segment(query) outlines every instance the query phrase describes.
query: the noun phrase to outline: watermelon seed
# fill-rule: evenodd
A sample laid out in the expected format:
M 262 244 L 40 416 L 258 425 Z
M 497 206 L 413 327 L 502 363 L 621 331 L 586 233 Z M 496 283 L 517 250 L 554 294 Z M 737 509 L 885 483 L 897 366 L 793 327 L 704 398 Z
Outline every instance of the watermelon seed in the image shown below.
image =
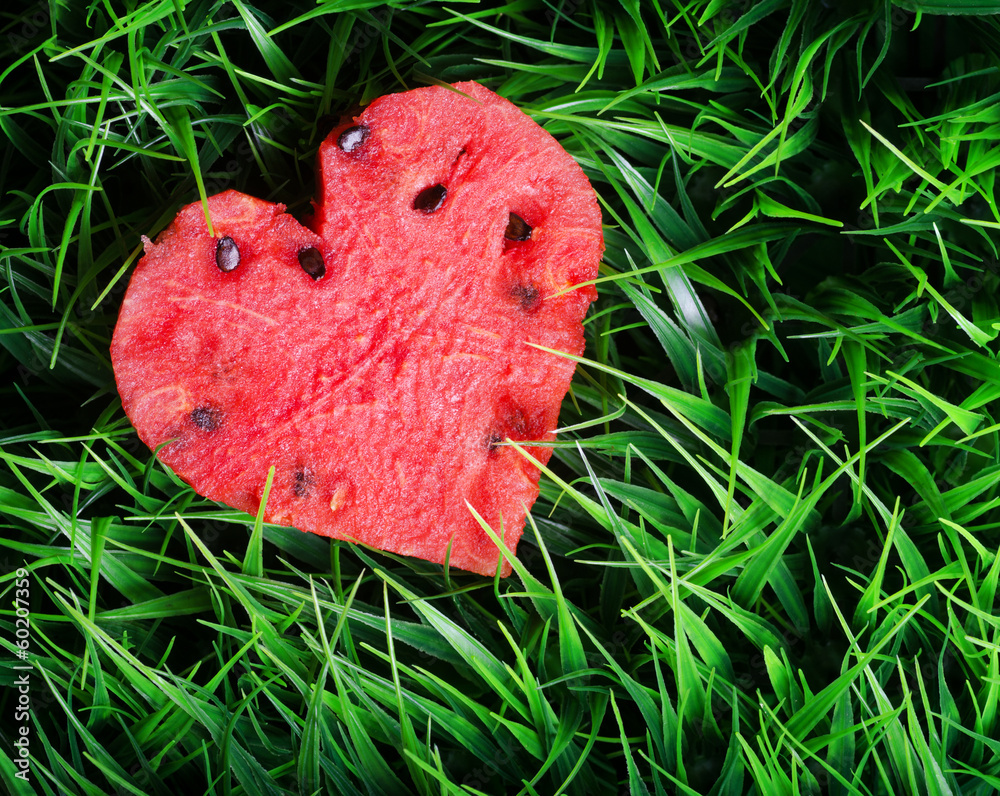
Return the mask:
M 302 268 L 314 281 L 323 277 L 326 271 L 324 261 L 321 253 L 316 247 L 309 247 L 298 252 L 298 260 Z
M 527 313 L 531 313 L 538 309 L 541 304 L 541 299 L 540 292 L 536 286 L 529 284 L 518 284 L 511 289 L 511 296 L 519 303 L 522 310 Z
M 447 189 L 442 184 L 438 183 L 422 190 L 417 195 L 413 203 L 413 208 L 426 214 L 432 213 L 438 210 L 443 204 L 447 194 Z
M 346 504 L 349 494 L 349 487 L 341 485 L 335 490 L 332 496 L 329 504 L 331 511 L 335 513 Z
M 208 432 L 212 432 L 218 429 L 222 425 L 223 413 L 219 409 L 209 406 L 200 406 L 191 411 L 190 416 L 193 423 L 199 428 Z
M 532 228 L 518 215 L 512 212 L 509 215 L 509 221 L 504 236 L 507 240 L 516 241 L 524 241 L 531 238 Z
M 310 492 L 314 483 L 314 479 L 311 471 L 306 468 L 300 468 L 295 471 L 292 490 L 295 497 L 300 498 L 306 497 Z
M 494 431 L 489 437 L 487 447 L 490 454 L 494 454 L 497 448 L 503 441 L 503 437 Z
M 231 272 L 236 269 L 240 262 L 240 252 L 234 240 L 229 235 L 217 240 L 215 257 L 216 263 L 220 271 L 226 273 Z
M 338 145 L 341 150 L 348 153 L 352 152 L 363 144 L 370 134 L 369 128 L 365 125 L 356 125 L 342 132 L 338 138 Z
M 518 408 L 514 408 L 508 414 L 506 418 L 506 426 L 512 433 L 508 433 L 509 436 L 522 440 L 528 439 L 528 429 L 527 420 L 523 412 Z

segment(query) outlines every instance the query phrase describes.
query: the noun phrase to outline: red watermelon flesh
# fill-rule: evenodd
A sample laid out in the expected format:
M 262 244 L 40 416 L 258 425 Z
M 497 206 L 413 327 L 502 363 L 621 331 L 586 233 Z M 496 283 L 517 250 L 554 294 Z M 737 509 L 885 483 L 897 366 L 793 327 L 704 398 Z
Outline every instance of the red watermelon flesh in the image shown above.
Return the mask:
M 232 191 L 209 197 L 210 233 L 201 202 L 187 206 L 146 251 L 132 277 L 112 342 L 112 358 L 123 405 L 143 441 L 200 494 L 251 513 L 258 511 L 270 467 L 275 468 L 264 519 L 313 532 L 484 574 L 495 573 L 500 553 L 468 507 L 472 506 L 514 552 L 538 489 L 539 470 L 504 440 L 551 442 L 575 363 L 531 344 L 578 355 L 585 349 L 581 322 L 595 295 L 594 286 L 570 287 L 594 279 L 603 248 L 600 210 L 584 173 L 554 139 L 515 106 L 474 82 L 382 96 L 351 122 L 335 129 L 320 148 L 320 195 L 308 230 L 276 205 Z M 528 447 L 534 458 L 547 463 L 551 447 Z

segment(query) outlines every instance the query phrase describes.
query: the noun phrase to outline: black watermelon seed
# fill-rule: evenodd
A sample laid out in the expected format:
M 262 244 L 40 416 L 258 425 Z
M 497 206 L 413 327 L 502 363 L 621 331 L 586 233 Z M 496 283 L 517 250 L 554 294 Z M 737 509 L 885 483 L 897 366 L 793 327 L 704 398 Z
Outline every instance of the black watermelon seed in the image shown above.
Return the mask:
M 295 471 L 292 489 L 294 496 L 298 498 L 306 497 L 311 492 L 314 482 L 314 478 L 311 472 L 308 468 L 300 468 Z
M 298 260 L 302 268 L 314 281 L 320 279 L 325 275 L 326 271 L 324 260 L 320 251 L 314 247 L 309 247 L 298 252 Z
M 524 241 L 531 238 L 532 228 L 518 215 L 512 212 L 509 215 L 509 221 L 504 236 L 507 240 L 516 241 Z
M 200 406 L 191 411 L 190 416 L 193 423 L 199 428 L 208 432 L 212 432 L 216 430 L 221 426 L 223 419 L 223 415 L 222 411 L 214 407 L 208 406 Z
M 234 240 L 229 235 L 217 240 L 215 257 L 216 263 L 220 271 L 226 273 L 231 272 L 237 268 L 240 262 L 240 252 Z
M 513 408 L 507 415 L 505 422 L 506 428 L 509 430 L 507 435 L 514 439 L 523 440 L 528 439 L 528 427 L 527 420 L 523 412 L 518 408 Z
M 527 313 L 533 312 L 539 308 L 541 304 L 541 297 L 540 292 L 536 286 L 529 284 L 518 284 L 512 288 L 511 293 L 512 297 L 518 302 L 522 310 Z
M 508 405 L 504 408 L 499 408 L 497 420 L 489 427 L 484 443 L 488 454 L 492 456 L 497 455 L 499 448 L 503 446 L 508 438 L 515 441 L 523 441 L 531 439 L 535 436 L 534 430 L 530 428 L 528 420 L 521 409 L 514 405 Z
M 447 189 L 442 184 L 438 183 L 422 190 L 417 195 L 413 203 L 413 208 L 424 213 L 429 214 L 438 210 L 443 204 L 447 194 Z
M 352 152 L 363 144 L 370 134 L 369 128 L 365 125 L 357 125 L 349 128 L 342 132 L 338 138 L 338 145 L 341 150 L 348 153 Z

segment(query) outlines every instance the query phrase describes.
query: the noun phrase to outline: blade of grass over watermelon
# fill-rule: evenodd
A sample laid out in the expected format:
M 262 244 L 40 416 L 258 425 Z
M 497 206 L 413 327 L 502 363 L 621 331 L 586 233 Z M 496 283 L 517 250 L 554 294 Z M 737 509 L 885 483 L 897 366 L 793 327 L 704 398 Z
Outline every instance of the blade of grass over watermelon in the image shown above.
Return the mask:
M 198 160 L 197 148 L 191 119 L 185 107 L 173 106 L 165 109 L 166 119 L 165 131 L 178 153 L 188 161 L 197 185 L 198 195 L 203 205 L 206 224 L 210 235 L 215 236 L 212 219 L 207 206 L 207 193 Z
M 244 559 L 242 568 L 243 574 L 259 577 L 263 576 L 263 532 L 264 514 L 267 502 L 272 486 L 275 470 L 273 464 L 268 471 L 267 478 L 265 482 L 259 510 L 255 519 L 252 532 Z

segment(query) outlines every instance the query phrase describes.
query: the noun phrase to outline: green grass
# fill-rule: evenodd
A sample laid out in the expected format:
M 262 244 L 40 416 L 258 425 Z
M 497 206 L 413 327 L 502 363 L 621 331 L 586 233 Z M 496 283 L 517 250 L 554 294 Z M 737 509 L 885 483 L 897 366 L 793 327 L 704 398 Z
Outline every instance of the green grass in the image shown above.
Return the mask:
M 513 0 L 505 4 L 288 0 L 279 4 L 136 1 L 5 5 L 0 30 L 0 648 L 3 726 L 16 726 L 16 591 L 30 582 L 30 786 L 14 778 L 15 735 L 3 730 L 0 777 L 7 791 L 52 794 L 838 794 L 992 794 L 1000 790 L 1000 530 L 998 175 L 1000 168 L 1000 23 L 976 0 L 763 0 Z M 607 250 L 560 442 L 546 471 L 513 577 L 494 581 L 265 524 L 196 496 L 137 441 L 115 391 L 108 349 L 119 303 L 142 243 L 197 197 L 233 187 L 303 212 L 312 193 L 314 151 L 340 111 L 390 91 L 475 78 L 517 103 L 560 140 L 587 172 L 603 204 Z

